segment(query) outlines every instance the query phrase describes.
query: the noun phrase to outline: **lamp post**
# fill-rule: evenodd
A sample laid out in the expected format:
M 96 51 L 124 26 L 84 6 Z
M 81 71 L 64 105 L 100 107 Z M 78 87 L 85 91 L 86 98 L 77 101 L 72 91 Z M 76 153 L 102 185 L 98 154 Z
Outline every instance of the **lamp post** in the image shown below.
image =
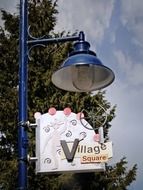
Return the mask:
M 52 43 L 64 42 L 71 41 L 76 41 L 74 47 L 74 51 L 70 55 L 69 59 L 67 59 L 60 69 L 53 74 L 52 78 L 52 82 L 58 87 L 65 90 L 79 92 L 84 92 L 96 90 L 101 89 L 109 85 L 114 79 L 114 73 L 109 68 L 104 66 L 98 58 L 97 58 L 95 53 L 89 50 L 90 44 L 84 40 L 84 32 L 80 32 L 78 36 L 74 36 L 61 38 L 43 39 L 34 39 L 28 40 L 28 5 L 27 7 L 28 1 L 26 0 L 20 0 L 20 28 L 19 37 L 20 41 L 19 62 L 19 101 L 18 136 L 18 190 L 27 190 L 27 159 L 28 147 L 27 124 L 27 82 L 28 76 L 27 72 L 28 62 L 28 54 L 29 46 L 42 45 L 46 45 Z

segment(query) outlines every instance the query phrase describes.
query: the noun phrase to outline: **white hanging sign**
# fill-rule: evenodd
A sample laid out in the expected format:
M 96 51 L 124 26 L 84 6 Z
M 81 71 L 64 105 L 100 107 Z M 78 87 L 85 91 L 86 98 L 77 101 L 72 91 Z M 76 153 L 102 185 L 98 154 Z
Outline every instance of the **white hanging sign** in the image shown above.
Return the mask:
M 36 132 L 36 156 L 38 159 L 36 162 L 36 173 L 54 172 L 58 173 L 59 172 L 74 172 L 105 171 L 105 164 L 112 156 L 112 142 L 99 143 L 99 135 L 95 134 L 94 130 L 90 130 L 82 125 L 83 122 L 87 124 L 87 121 L 80 121 L 80 113 L 76 114 L 71 112 L 70 108 L 66 108 L 62 111 L 58 111 L 54 108 L 50 108 L 48 112 L 42 115 L 39 112 L 35 113 L 35 117 L 37 125 Z M 88 122 L 88 126 L 92 129 L 92 128 Z

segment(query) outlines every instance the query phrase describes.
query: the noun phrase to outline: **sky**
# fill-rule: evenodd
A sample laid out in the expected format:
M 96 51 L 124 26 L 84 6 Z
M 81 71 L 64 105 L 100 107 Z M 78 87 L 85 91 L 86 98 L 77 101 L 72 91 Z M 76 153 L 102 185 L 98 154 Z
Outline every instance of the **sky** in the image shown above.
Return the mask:
M 110 140 L 112 140 L 114 145 L 113 147 L 114 155 L 112 159 L 112 163 L 115 163 L 125 156 L 127 159 L 129 168 L 137 163 L 138 167 L 137 180 L 127 189 L 132 190 L 142 190 L 143 186 L 143 150 L 142 146 L 143 140 L 142 135 L 143 111 L 143 38 L 143 1 L 141 0 L 82 0 L 58 0 L 58 9 L 59 13 L 57 18 L 58 22 L 55 30 L 60 32 L 64 30 L 73 32 L 81 30 L 85 32 L 86 39 L 91 45 L 91 50 L 96 51 L 98 58 L 102 61 L 104 65 L 112 69 L 115 74 L 115 80 L 111 85 L 106 88 L 106 96 L 109 102 L 113 105 L 117 105 L 116 117 L 112 122 L 112 126 L 110 130 Z M 0 7 L 8 10 L 9 11 L 14 11 L 16 6 L 16 0 L 0 0 Z

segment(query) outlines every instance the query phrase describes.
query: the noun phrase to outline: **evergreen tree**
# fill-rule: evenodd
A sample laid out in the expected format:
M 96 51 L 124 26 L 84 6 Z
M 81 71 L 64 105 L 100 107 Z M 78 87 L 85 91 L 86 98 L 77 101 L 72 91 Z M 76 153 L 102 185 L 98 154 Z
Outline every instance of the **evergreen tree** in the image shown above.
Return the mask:
M 19 16 L 15 14 L 11 14 L 1 9 L 3 24 L 0 29 L 0 110 L 0 173 L 1 171 L 0 180 L 0 189 L 9 190 L 17 189 L 17 142 L 18 94 L 18 74 L 19 28 Z M 38 111 L 45 113 L 50 107 L 54 107 L 58 110 L 62 110 L 66 107 L 71 107 L 72 111 L 76 113 L 86 108 L 86 111 L 90 112 L 94 107 L 94 111 L 97 112 L 101 104 L 108 113 L 107 119 L 104 128 L 104 135 L 107 140 L 108 138 L 108 130 L 111 126 L 110 123 L 115 116 L 115 106 L 111 107 L 110 103 L 105 99 L 105 92 L 99 92 L 95 95 L 88 93 L 79 93 L 67 92 L 56 88 L 51 82 L 51 75 L 61 64 L 71 49 L 71 43 L 66 43 L 64 44 L 49 45 L 46 47 L 34 47 L 29 53 L 30 60 L 28 66 L 28 114 L 30 122 L 34 122 L 33 114 Z M 112 189 L 114 184 L 114 189 L 125 189 L 135 179 L 136 173 L 136 165 L 128 171 L 126 171 L 127 160 L 123 159 L 113 167 L 109 167 L 105 174 L 97 173 L 75 174 L 49 175 L 45 174 L 41 175 L 36 175 L 34 169 L 35 168 L 34 164 L 28 164 L 28 176 L 29 190 L 43 190 L 47 189 L 51 190 L 66 189 L 75 189 L 79 190 L 90 189 Z M 49 37 L 54 37 L 68 35 L 64 32 L 56 35 L 53 31 L 56 24 L 57 6 L 57 2 L 50 0 L 29 0 L 29 36 L 40 37 L 46 34 Z M 35 139 L 34 131 L 28 131 L 29 141 L 29 152 L 32 156 L 34 153 Z M 104 118 L 103 111 L 100 112 L 101 118 L 101 123 Z M 96 123 L 97 128 L 100 123 Z
M 89 173 L 73 174 L 66 178 L 66 176 L 59 176 L 63 178 L 62 180 L 61 180 L 63 184 L 62 183 L 63 190 L 87 190 L 85 189 L 91 190 L 95 189 L 102 190 L 114 190 L 112 189 L 119 190 L 127 190 L 128 186 L 132 183 L 133 179 L 134 181 L 136 176 L 137 165 L 135 165 L 129 170 L 127 170 L 127 162 L 125 157 L 115 164 L 115 166 L 106 166 L 106 171 L 102 173 L 101 172 L 97 173 Z

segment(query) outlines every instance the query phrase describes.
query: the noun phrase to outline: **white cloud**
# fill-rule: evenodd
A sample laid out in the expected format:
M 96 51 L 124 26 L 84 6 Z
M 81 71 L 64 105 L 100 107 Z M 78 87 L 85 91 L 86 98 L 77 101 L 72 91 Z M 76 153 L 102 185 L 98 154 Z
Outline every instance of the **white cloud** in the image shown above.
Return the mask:
M 9 12 L 13 13 L 14 12 L 15 13 L 16 12 L 17 14 L 16 5 L 19 3 L 18 0 L 9 1 L 3 0 L 1 0 L 0 3 L 0 9 L 3 9 Z M 2 15 L 0 11 L 0 26 L 4 24 L 3 23 L 1 20 Z
M 142 130 L 143 116 L 142 118 L 143 112 L 143 102 L 141 97 L 143 97 L 143 88 L 139 88 L 137 91 L 134 87 L 133 89 L 130 84 L 125 82 L 125 80 L 123 81 L 119 79 L 121 78 L 116 78 L 115 82 L 110 86 L 108 87 L 107 94 L 107 99 L 113 104 L 111 105 L 117 104 L 116 116 L 112 123 L 112 126 L 110 130 L 110 137 L 113 142 L 114 146 L 113 147 L 114 157 L 113 155 L 112 163 L 116 163 L 121 158 L 124 156 L 128 157 L 127 158 L 129 168 L 130 167 L 134 164 L 138 163 L 138 176 L 136 182 L 136 188 L 133 189 L 141 189 L 141 187 L 139 188 L 137 184 L 141 183 L 142 180 L 143 170 L 139 169 L 142 167 L 143 162 L 140 158 L 139 160 L 139 155 L 143 155 L 143 151 L 140 146 L 141 146 L 142 142 Z
M 15 12 L 16 10 L 16 4 L 20 2 L 18 0 L 8 1 L 5 0 L 1 0 L 0 3 L 0 8 L 1 8 L 10 12 Z
M 126 82 L 130 83 L 127 85 L 143 85 L 143 65 L 142 63 L 134 62 L 135 61 L 131 59 L 129 55 L 125 55 L 125 53 L 124 53 L 121 50 L 115 51 L 114 54 L 117 60 L 118 66 L 120 70 L 125 76 Z
M 58 23 L 56 27 L 56 30 L 68 30 L 73 32 L 76 30 L 83 30 L 88 34 L 88 38 L 91 37 L 89 38 L 95 39 L 96 42 L 101 43 L 102 40 L 104 35 L 105 30 L 109 27 L 113 9 L 114 7 L 114 0 L 101 0 L 103 1 L 85 0 L 69 0 L 63 1 L 65 0 L 59 0 L 59 9 L 58 7 L 59 12 L 58 19 Z
M 124 26 L 125 25 L 128 29 L 128 30 L 132 31 L 135 36 L 135 40 L 134 38 L 133 41 L 143 46 L 143 21 L 142 23 L 143 17 L 143 1 L 141 0 L 122 0 L 121 7 L 121 20 Z

